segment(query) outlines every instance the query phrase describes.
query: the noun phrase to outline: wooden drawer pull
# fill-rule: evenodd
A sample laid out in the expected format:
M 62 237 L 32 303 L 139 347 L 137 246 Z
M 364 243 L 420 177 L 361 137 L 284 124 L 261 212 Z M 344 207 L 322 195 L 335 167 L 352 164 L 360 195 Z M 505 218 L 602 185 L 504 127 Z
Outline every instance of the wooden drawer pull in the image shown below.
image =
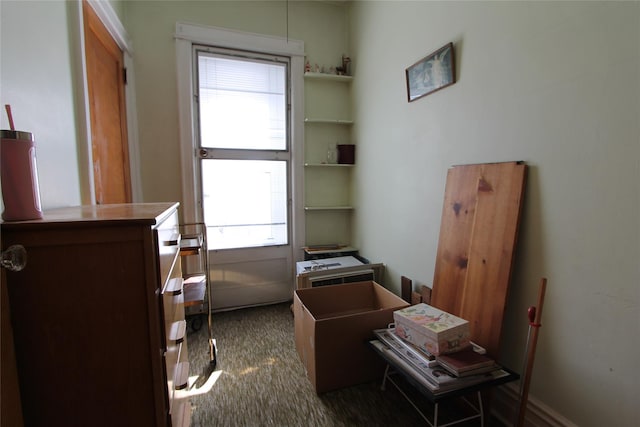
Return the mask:
M 180 244 L 181 236 L 179 233 L 175 233 L 167 240 L 163 241 L 163 245 L 166 246 L 177 246 Z
M 178 344 L 183 342 L 186 335 L 186 320 L 181 320 L 172 323 L 171 328 L 169 332 L 169 340 L 174 342 Z
M 184 282 L 183 278 L 180 277 L 176 278 L 169 279 L 163 292 L 163 294 L 176 295 L 180 295 L 183 291 L 183 282 Z
M 176 365 L 174 377 L 174 384 L 175 390 L 181 390 L 187 388 L 188 384 L 189 374 L 189 362 L 181 362 Z

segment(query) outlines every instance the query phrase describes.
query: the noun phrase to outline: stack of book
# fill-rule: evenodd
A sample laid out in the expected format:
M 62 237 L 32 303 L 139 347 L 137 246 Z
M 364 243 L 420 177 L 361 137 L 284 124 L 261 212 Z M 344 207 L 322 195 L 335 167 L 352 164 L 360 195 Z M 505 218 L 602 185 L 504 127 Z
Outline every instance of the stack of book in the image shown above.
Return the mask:
M 374 334 L 379 339 L 371 341 L 371 344 L 423 385 L 434 394 L 439 394 L 461 389 L 466 387 L 499 378 L 508 375 L 494 360 L 485 355 L 479 353 L 474 350 L 475 346 L 451 354 L 435 356 L 429 353 L 405 340 L 395 333 L 395 327 L 374 330 Z
M 471 348 L 467 348 L 453 353 L 437 356 L 436 359 L 438 364 L 457 377 L 466 377 L 481 374 L 492 371 L 499 368 L 499 367 L 493 359 L 483 354 L 478 353 Z

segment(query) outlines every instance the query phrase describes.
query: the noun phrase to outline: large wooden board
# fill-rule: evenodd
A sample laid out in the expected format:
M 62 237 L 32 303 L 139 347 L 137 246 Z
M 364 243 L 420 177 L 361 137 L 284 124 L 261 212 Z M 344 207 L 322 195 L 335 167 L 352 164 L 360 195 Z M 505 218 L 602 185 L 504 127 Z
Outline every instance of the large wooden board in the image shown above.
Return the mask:
M 455 166 L 448 171 L 433 285 L 431 305 L 470 321 L 471 340 L 486 348 L 490 355 L 497 359 L 499 353 L 502 323 L 511 274 L 526 176 L 526 165 L 520 162 L 497 163 Z

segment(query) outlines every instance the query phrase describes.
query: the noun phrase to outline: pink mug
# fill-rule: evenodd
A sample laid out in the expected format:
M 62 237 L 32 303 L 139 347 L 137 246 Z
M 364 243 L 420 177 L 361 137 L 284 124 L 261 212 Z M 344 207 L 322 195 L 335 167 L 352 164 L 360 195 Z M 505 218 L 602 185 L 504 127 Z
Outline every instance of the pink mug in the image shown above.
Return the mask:
M 35 145 L 33 135 L 29 132 L 6 130 L 1 130 L 0 157 L 0 173 L 4 210 L 1 217 L 6 221 L 16 221 L 36 219 L 42 218 L 42 213 L 36 164 Z

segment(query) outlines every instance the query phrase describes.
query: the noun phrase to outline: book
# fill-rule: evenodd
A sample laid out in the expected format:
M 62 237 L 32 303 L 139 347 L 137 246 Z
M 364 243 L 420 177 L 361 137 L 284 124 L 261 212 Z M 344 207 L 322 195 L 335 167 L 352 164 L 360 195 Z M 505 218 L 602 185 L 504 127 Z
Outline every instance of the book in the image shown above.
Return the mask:
M 413 378 L 433 393 L 435 394 L 439 391 L 439 387 L 428 380 L 417 370 L 411 365 L 403 359 L 383 342 L 376 339 L 369 342 L 382 353 L 399 368 L 403 370 Z
M 475 380 L 481 381 L 481 378 L 460 378 L 450 372 L 440 365 L 435 357 L 430 361 L 422 352 L 417 350 L 393 333 L 393 328 L 374 330 L 374 335 L 390 350 L 413 369 L 419 372 L 422 377 L 434 386 L 431 392 L 443 392 L 458 389 L 468 385 Z
M 396 368 L 402 370 L 428 389 L 432 393 L 435 395 L 457 390 L 474 385 L 500 378 L 509 374 L 500 368 L 486 373 L 464 377 L 457 377 L 448 372 L 440 366 L 432 368 L 420 363 L 419 359 L 408 358 L 397 352 L 395 348 L 389 346 L 383 341 L 376 339 L 369 342 L 388 358 L 392 361 Z
M 433 367 L 437 366 L 437 362 L 434 356 L 416 347 L 412 344 L 402 339 L 394 331 L 394 327 L 374 330 L 374 334 L 382 341 L 400 353 L 406 353 L 409 357 L 419 359 L 424 359 L 423 362 L 429 367 Z
M 477 352 L 471 348 L 444 355 L 440 355 L 436 357 L 437 362 L 444 368 L 456 376 L 461 377 L 488 372 L 498 368 L 496 362 L 491 358 L 485 355 L 477 353 Z
M 418 372 L 420 376 L 432 385 L 431 391 L 445 391 L 449 389 L 449 385 L 454 382 L 458 382 L 456 377 L 444 369 L 436 363 L 435 366 L 429 366 L 425 358 L 408 350 L 400 343 L 392 338 L 392 334 L 384 330 L 374 330 L 374 333 L 396 359 L 400 359 L 404 365 L 410 366 L 413 370 Z

